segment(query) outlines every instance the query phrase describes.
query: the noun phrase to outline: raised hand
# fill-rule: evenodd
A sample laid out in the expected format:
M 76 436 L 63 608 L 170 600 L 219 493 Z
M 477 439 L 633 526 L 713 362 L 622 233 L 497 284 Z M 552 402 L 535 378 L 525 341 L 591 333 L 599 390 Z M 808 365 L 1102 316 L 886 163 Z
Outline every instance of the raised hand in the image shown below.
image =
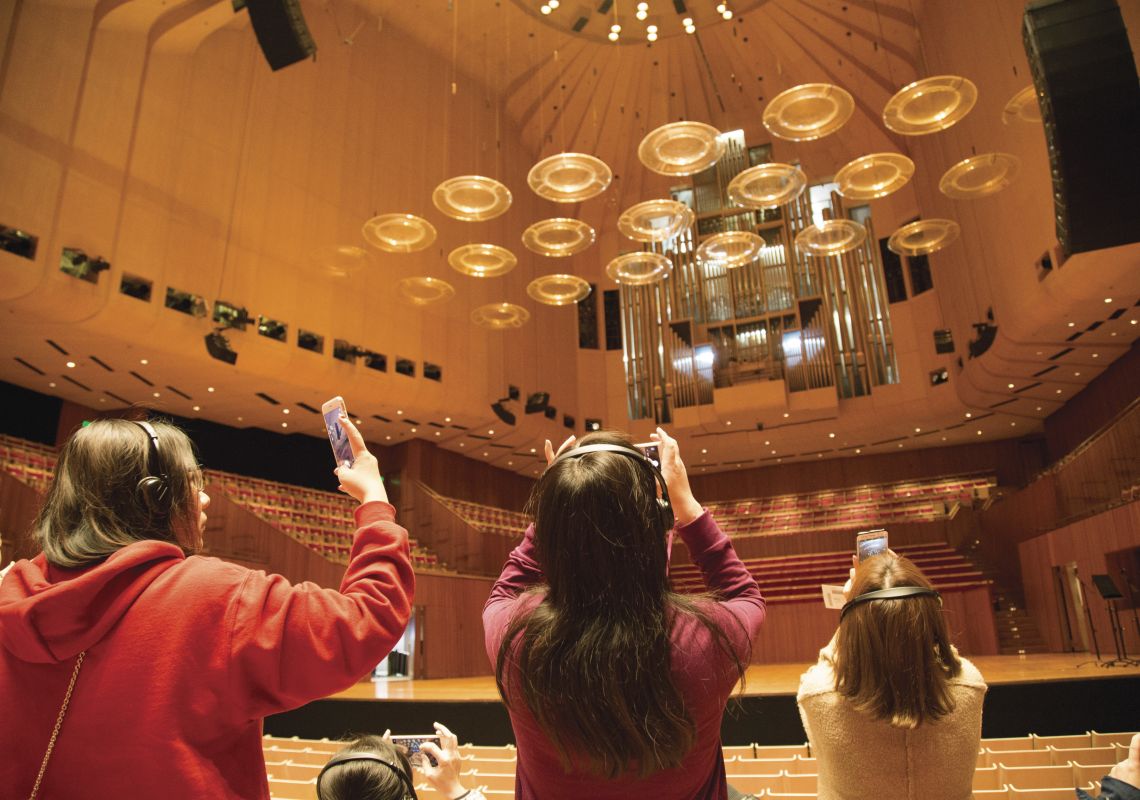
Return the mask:
M 361 503 L 376 501 L 388 502 L 388 498 L 379 469 L 377 459 L 369 452 L 360 432 L 345 415 L 341 415 L 339 422 L 345 430 L 352 450 L 354 461 L 350 467 L 347 463 L 337 467 L 334 471 L 340 483 L 338 489 L 353 497 Z
M 677 441 L 667 434 L 662 427 L 658 427 L 655 433 L 650 433 L 650 438 L 658 443 L 662 475 L 666 482 L 677 525 L 685 525 L 703 514 L 703 508 L 693 495 L 685 466 L 681 458 Z
M 459 778 L 461 759 L 458 750 L 457 738 L 450 730 L 437 721 L 433 726 L 441 741 L 442 749 L 429 741 L 420 745 L 420 752 L 431 758 L 423 758 L 417 768 L 437 792 L 445 798 L 456 798 L 465 793 L 465 789 Z M 436 765 L 432 766 L 430 759 L 434 759 Z

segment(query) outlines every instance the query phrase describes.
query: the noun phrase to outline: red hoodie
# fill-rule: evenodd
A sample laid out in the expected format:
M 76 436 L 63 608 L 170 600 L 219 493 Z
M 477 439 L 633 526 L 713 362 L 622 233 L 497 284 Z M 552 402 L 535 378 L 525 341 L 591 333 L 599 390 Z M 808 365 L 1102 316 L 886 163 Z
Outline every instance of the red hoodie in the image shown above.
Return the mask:
M 0 588 L 0 795 L 27 798 L 45 751 L 79 652 L 87 653 L 40 791 L 40 798 L 187 798 L 269 798 L 261 746 L 262 718 L 348 687 L 383 658 L 402 634 L 410 613 L 414 584 L 406 531 L 394 522 L 394 508 L 376 501 L 359 507 L 352 556 L 339 592 L 305 583 L 294 586 L 283 578 L 204 556 L 185 557 L 179 547 L 155 540 L 130 544 L 95 566 L 66 570 L 47 564 L 43 555 L 13 565 Z

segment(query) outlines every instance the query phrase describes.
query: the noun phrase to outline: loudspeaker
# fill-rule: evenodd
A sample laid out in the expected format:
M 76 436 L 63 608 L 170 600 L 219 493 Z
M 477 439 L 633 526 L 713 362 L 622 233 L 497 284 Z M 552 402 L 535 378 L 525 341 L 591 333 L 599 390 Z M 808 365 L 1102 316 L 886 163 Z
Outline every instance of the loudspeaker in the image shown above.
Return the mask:
M 1023 40 L 1041 110 L 1052 174 L 1057 237 L 1066 255 L 1140 241 L 1140 228 L 1135 223 L 1134 209 L 1140 206 L 1140 154 L 1136 147 L 1136 133 L 1140 128 L 1140 86 L 1121 13 L 1115 0 L 1036 0 L 1027 5 L 1023 19 Z
M 316 46 L 309 32 L 301 10 L 299 0 L 245 0 L 257 40 L 272 70 L 276 71 L 315 54 Z

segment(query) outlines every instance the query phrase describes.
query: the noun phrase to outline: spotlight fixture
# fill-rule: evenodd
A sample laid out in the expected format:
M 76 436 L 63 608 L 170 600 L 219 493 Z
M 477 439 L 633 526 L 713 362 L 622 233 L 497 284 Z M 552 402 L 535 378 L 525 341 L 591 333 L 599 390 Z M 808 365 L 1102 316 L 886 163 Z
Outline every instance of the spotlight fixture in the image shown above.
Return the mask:
M 226 328 L 220 327 L 215 330 L 204 337 L 206 348 L 211 357 L 232 365 L 236 364 L 238 355 L 231 347 L 228 340 L 222 333 Z
M 556 407 L 548 405 L 543 411 L 544 415 L 547 419 L 553 420 L 557 418 L 557 411 Z
M 946 368 L 939 369 L 929 373 L 930 383 L 933 386 L 944 384 L 949 381 L 949 374 Z
M 575 418 L 570 415 L 563 415 L 563 421 L 564 427 L 570 429 L 574 429 L 576 422 Z
M 508 385 L 508 398 L 511 400 L 517 400 L 520 398 L 521 394 L 519 387 L 512 385 Z
M 491 408 L 498 418 L 505 423 L 512 426 L 516 425 L 516 418 L 515 414 L 506 409 L 503 404 L 503 400 L 499 400 L 491 404 Z
M 550 397 L 549 392 L 539 391 L 530 394 L 527 399 L 525 406 L 525 414 L 543 413 L 548 407 Z
M 250 316 L 247 309 L 236 304 L 221 300 L 216 300 L 214 305 L 213 320 L 220 325 L 220 329 L 233 328 L 244 331 L 246 326 L 254 321 Z
M 585 429 L 587 432 L 598 431 L 602 429 L 602 422 L 600 419 L 590 418 L 585 419 Z

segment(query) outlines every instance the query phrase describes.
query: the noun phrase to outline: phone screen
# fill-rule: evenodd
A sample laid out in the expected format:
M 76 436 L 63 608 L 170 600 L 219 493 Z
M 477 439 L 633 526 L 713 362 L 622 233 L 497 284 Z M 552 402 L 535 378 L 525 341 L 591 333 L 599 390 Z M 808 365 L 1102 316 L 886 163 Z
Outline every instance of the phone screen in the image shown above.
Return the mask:
M 641 451 L 646 457 L 656 468 L 660 469 L 660 464 L 659 445 L 655 442 L 644 443 L 636 444 L 635 447 Z
M 442 750 L 441 738 L 435 734 L 415 736 L 411 735 L 395 735 L 391 736 L 392 743 L 406 748 L 409 762 L 414 766 L 420 766 L 425 756 L 433 767 L 438 765 L 436 760 L 426 753 L 421 752 L 420 748 L 423 743 L 430 742 Z
M 857 550 L 858 560 L 861 562 L 869 558 L 884 552 L 888 549 L 888 540 L 887 531 L 882 529 L 858 533 L 857 538 Z
M 350 467 L 354 460 L 347 434 L 340 422 L 340 416 L 347 413 L 343 401 L 339 398 L 335 398 L 324 405 L 322 409 L 326 428 L 336 461 L 338 465 L 347 463 Z

